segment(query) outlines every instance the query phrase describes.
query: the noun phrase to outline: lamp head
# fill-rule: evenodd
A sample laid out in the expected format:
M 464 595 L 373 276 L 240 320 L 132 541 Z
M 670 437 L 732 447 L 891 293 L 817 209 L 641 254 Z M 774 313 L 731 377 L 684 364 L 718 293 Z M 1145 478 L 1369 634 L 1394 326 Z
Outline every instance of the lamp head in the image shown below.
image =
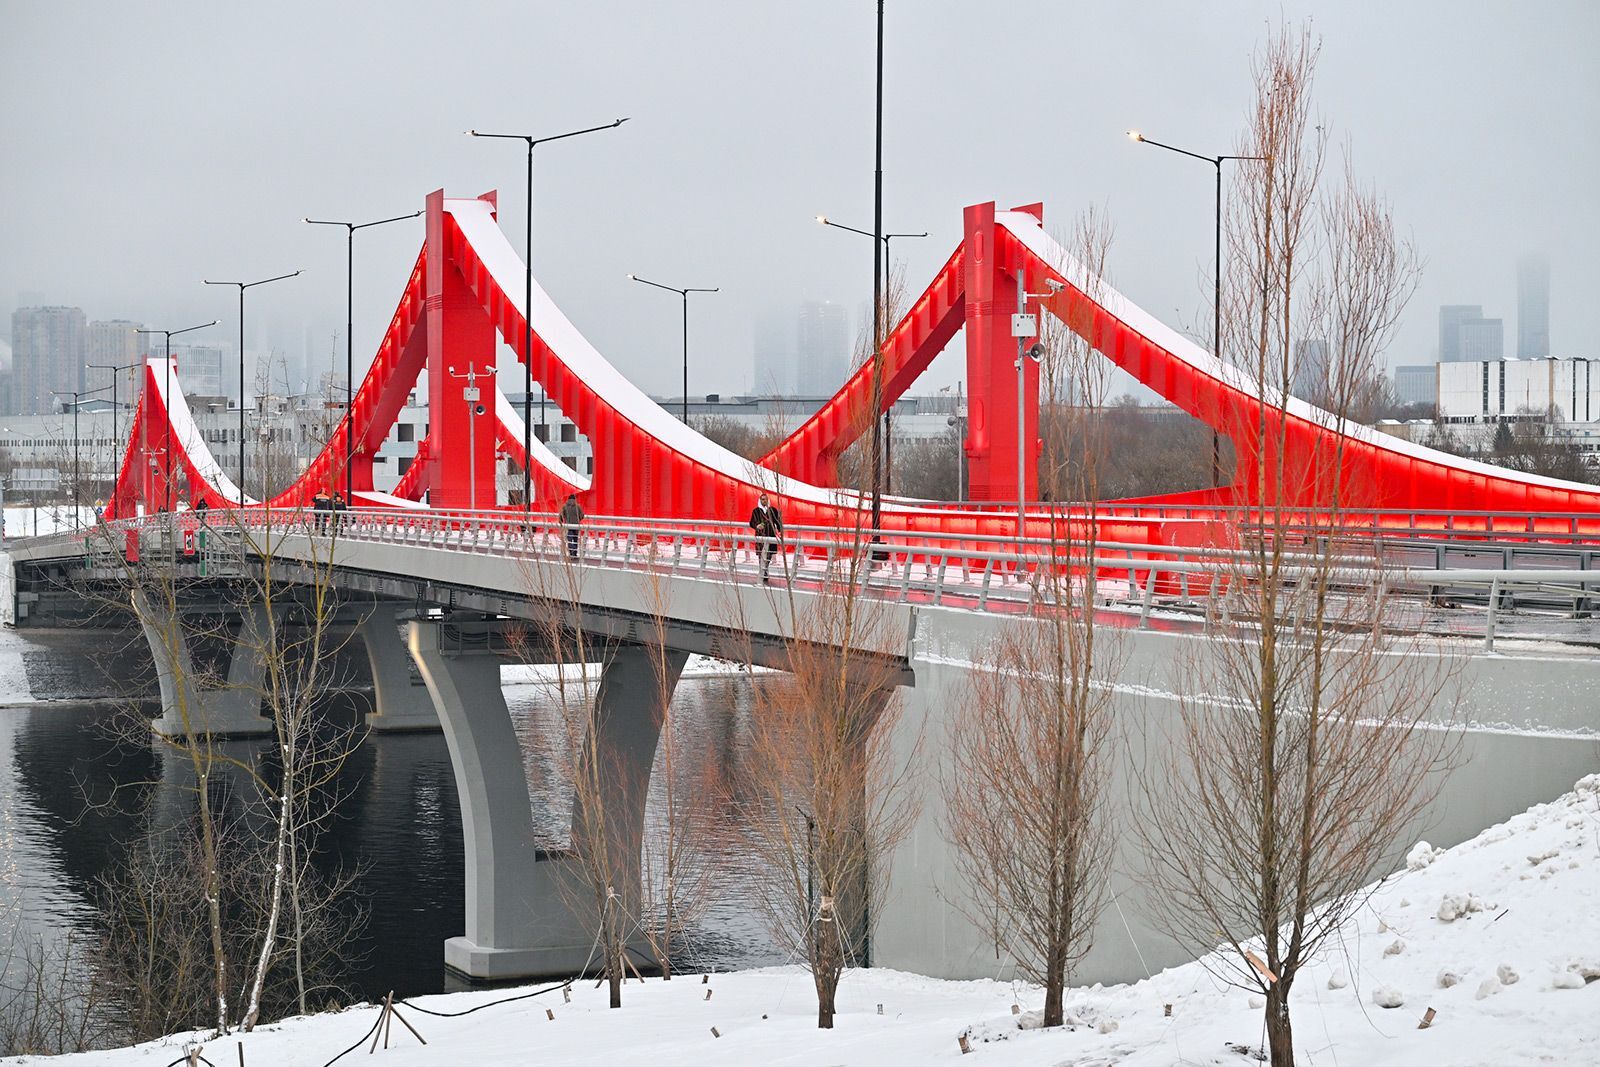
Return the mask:
M 626 276 L 630 280 L 637 280 L 636 274 L 630 273 Z
M 820 215 L 815 216 L 815 220 L 820 224 L 827 225 L 828 221 L 827 216 L 818 214 Z
M 1144 139 L 1143 135 L 1137 130 L 1131 129 L 1127 131 L 1127 136 L 1132 140 L 1136 142 L 1142 142 Z

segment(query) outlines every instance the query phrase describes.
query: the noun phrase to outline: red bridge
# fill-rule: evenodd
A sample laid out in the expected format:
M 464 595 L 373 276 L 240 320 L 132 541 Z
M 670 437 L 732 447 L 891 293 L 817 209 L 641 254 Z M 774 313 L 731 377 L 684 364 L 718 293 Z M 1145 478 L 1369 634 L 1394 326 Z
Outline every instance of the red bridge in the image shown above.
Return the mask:
M 735 520 L 748 513 L 759 492 L 770 492 L 792 523 L 857 528 L 865 521 L 862 496 L 836 486 L 837 459 L 871 423 L 872 366 L 865 362 L 823 407 L 768 455 L 754 463 L 707 439 L 657 405 L 596 351 L 539 286 L 533 286 L 532 352 L 524 350 L 523 263 L 496 224 L 496 195 L 456 200 L 437 190 L 426 199 L 426 239 L 369 371 L 327 445 L 298 480 L 269 502 L 274 507 L 308 506 L 315 492 L 351 486 L 354 507 L 464 509 L 476 484 L 493 485 L 497 450 L 531 468 L 532 504 L 542 510 L 573 492 L 590 513 L 658 519 Z M 893 404 L 964 327 L 971 404 L 967 444 L 973 501 L 1016 501 L 1018 436 L 1038 450 L 1038 367 L 1025 359 L 1019 371 L 1010 318 L 1018 307 L 1019 278 L 1026 292 L 1052 290 L 1049 298 L 1030 298 L 1029 310 L 1052 313 L 1137 380 L 1231 439 L 1237 455 L 1235 481 L 1220 488 L 1099 506 L 1097 537 L 1125 543 L 1192 545 L 1219 537 L 1218 524 L 1272 506 L 1313 513 L 1331 499 L 1336 476 L 1341 505 L 1371 525 L 1419 529 L 1419 514 L 1473 512 L 1503 539 L 1509 523 L 1493 514 L 1516 514 L 1510 534 L 1600 535 L 1600 489 L 1481 464 L 1391 437 L 1290 398 L 1264 397 L 1250 376 L 1197 346 L 1088 273 L 1043 229 L 1041 204 L 1000 212 L 990 202 L 965 209 L 963 240 L 884 342 L 881 409 Z M 167 510 L 179 490 L 212 508 L 260 506 L 225 474 L 195 427 L 173 366 L 152 358 L 108 519 Z M 523 420 L 496 388 L 494 405 L 469 405 L 453 368 L 494 366 L 497 333 L 592 444 L 594 477 L 577 475 L 535 439 L 525 456 Z M 1020 532 L 1014 515 L 889 497 L 883 503 L 881 529 L 904 538 L 1049 534 L 1050 517 L 1035 513 Z M 406 398 L 425 369 L 432 422 L 415 461 L 391 495 L 374 491 L 372 464 Z M 1035 463 L 1022 471 L 1026 496 L 1034 496 Z M 1020 424 L 1015 400 L 1020 372 L 1025 399 Z M 1284 475 L 1259 478 L 1282 460 Z

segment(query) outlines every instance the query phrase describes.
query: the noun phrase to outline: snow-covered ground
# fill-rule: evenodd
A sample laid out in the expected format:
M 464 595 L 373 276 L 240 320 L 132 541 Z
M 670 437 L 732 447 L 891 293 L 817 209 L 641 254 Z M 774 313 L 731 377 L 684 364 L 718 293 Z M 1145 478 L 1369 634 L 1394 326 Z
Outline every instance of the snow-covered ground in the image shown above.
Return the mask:
M 628 983 L 621 1011 L 607 1010 L 604 991 L 585 981 L 572 987 L 570 1003 L 557 991 L 448 1020 L 401 1008 L 429 1043 L 423 1047 L 398 1023 L 392 1023 L 383 1063 L 395 1067 L 453 1062 L 485 1067 L 519 1064 L 650 1063 L 652 1067 L 817 1064 L 1119 1065 L 1250 1064 L 1261 1041 L 1261 1007 L 1248 992 L 1221 987 L 1198 962 L 1131 985 L 1070 991 L 1067 1027 L 1049 1031 L 1022 1028 L 1042 1003 L 1035 988 L 994 981 L 945 982 L 887 970 L 849 971 L 842 984 L 836 1030 L 817 1031 L 810 977 L 794 967 Z M 1414 847 L 1406 869 L 1384 882 L 1348 930 L 1340 953 L 1303 971 L 1292 995 L 1298 1063 L 1312 1065 L 1600 1064 L 1600 775 L 1590 775 L 1565 797 L 1537 806 L 1446 852 Z M 236 1062 L 241 1039 L 248 1064 L 320 1067 L 372 1029 L 378 1009 L 366 1005 L 338 1013 L 286 1021 L 249 1035 L 206 1042 L 205 1056 L 218 1065 Z M 51 1062 L 136 1067 L 168 1064 L 182 1052 L 182 1037 L 163 1042 Z M 526 991 L 496 990 L 417 999 L 434 1011 L 460 1011 Z M 1436 1013 L 1430 1028 L 1417 1028 L 1429 1007 Z M 968 1037 L 970 1057 L 959 1051 L 960 1036 Z

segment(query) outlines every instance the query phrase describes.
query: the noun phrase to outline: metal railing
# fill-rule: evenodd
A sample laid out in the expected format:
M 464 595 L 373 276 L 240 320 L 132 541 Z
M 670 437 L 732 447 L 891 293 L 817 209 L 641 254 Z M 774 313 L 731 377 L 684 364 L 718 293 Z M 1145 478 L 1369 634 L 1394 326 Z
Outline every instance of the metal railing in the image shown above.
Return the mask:
M 85 538 L 100 536 L 100 550 L 127 554 L 126 543 L 155 535 L 170 552 L 209 557 L 214 568 L 239 551 L 242 537 L 274 533 L 348 542 L 383 544 L 522 558 L 544 566 L 612 567 L 696 580 L 754 584 L 762 581 L 762 555 L 770 553 L 769 574 L 790 588 L 815 589 L 848 580 L 852 592 L 905 604 L 1017 613 L 1053 609 L 1092 575 L 1096 600 L 1136 611 L 1137 626 L 1148 627 L 1158 609 L 1176 609 L 1194 616 L 1220 594 L 1251 584 L 1257 549 L 1215 545 L 1191 546 L 933 533 L 869 535 L 869 531 L 793 525 L 771 542 L 738 523 L 707 520 L 657 521 L 605 516 L 588 517 L 573 530 L 552 513 L 374 509 L 322 512 L 300 509 L 247 509 L 227 512 L 182 512 L 115 521 L 90 531 L 53 538 L 86 549 Z M 1586 618 L 1600 599 L 1600 571 L 1499 568 L 1412 568 L 1381 565 L 1361 544 L 1346 553 L 1339 538 L 1308 540 L 1316 551 L 1284 553 L 1281 576 L 1290 583 L 1316 575 L 1349 596 L 1410 597 L 1431 608 L 1483 604 L 1483 645 L 1492 651 L 1505 612 L 1522 604 L 1556 605 L 1575 618 Z

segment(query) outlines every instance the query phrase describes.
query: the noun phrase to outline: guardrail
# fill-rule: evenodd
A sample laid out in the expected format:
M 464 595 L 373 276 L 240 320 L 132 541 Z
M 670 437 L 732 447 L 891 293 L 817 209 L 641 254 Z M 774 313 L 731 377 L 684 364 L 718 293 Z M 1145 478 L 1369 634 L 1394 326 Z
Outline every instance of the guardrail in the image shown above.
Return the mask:
M 1137 626 L 1148 627 L 1157 607 L 1194 611 L 1228 588 L 1250 584 L 1254 549 L 1223 546 L 1166 546 L 1108 541 L 1090 543 L 931 533 L 870 535 L 869 531 L 809 526 L 790 527 L 778 541 L 767 542 L 739 523 L 716 521 L 653 521 L 603 516 L 586 518 L 576 529 L 575 545 L 556 514 L 355 508 L 339 512 L 249 509 L 225 512 L 182 512 L 119 520 L 86 532 L 36 539 L 74 544 L 79 552 L 92 548 L 85 541 L 100 535 L 99 549 L 137 560 L 146 536 L 163 537 L 166 550 L 209 556 L 217 564 L 239 548 L 235 537 L 273 532 L 322 538 L 521 557 L 547 565 L 588 565 L 653 571 L 674 577 L 752 583 L 761 580 L 761 556 L 770 551 L 769 572 L 778 580 L 803 589 L 847 577 L 861 593 L 901 603 L 1020 613 L 1052 608 L 1064 595 L 1063 581 L 1081 582 L 1092 573 L 1105 603 L 1137 607 Z M 1573 617 L 1587 617 L 1600 597 L 1600 572 L 1502 568 L 1432 569 L 1384 566 L 1359 549 L 1342 555 L 1288 552 L 1283 558 L 1289 582 L 1321 573 L 1347 596 L 1413 597 L 1432 605 L 1466 601 L 1484 604 L 1484 648 L 1493 650 L 1503 611 L 1533 599 L 1568 607 Z

